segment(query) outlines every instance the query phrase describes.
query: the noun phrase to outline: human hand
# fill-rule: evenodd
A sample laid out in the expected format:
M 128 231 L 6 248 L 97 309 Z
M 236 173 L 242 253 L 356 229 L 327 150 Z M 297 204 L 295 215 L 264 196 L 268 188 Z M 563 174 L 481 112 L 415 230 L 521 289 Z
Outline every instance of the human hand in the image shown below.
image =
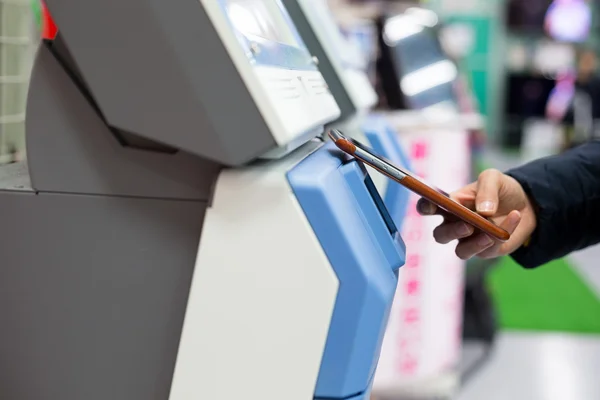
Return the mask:
M 476 232 L 472 226 L 447 213 L 425 199 L 420 199 L 417 205 L 418 212 L 423 215 L 440 215 L 444 216 L 444 222 L 435 229 L 433 233 L 435 239 L 438 243 L 445 244 L 458 239 L 458 244 L 456 248 L 456 255 L 464 260 L 477 256 L 481 258 L 493 258 L 512 253 L 524 244 L 534 232 L 537 222 L 534 208 L 529 198 L 521 186 L 515 179 L 496 170 L 490 169 L 481 173 L 478 180 L 451 194 L 453 200 L 472 210 L 476 210 L 481 215 L 489 218 L 512 235 L 510 239 L 502 244 L 483 232 Z

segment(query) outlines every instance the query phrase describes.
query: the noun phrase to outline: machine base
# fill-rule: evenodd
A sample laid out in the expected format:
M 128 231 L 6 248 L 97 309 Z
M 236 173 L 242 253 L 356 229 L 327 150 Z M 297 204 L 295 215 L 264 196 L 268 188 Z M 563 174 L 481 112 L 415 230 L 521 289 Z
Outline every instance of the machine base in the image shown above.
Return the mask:
M 7 189 L 6 180 L 0 179 L 0 208 L 3 221 L 0 243 L 0 398 L 15 400 L 167 400 L 169 393 L 206 202 L 40 193 L 21 187 L 19 191 Z

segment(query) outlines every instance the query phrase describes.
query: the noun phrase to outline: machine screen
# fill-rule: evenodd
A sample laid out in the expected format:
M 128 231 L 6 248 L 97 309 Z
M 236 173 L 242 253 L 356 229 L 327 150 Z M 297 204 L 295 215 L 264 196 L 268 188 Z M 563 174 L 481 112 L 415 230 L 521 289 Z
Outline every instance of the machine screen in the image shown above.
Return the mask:
M 456 68 L 444 53 L 434 31 L 430 29 L 423 29 L 422 31 L 398 42 L 394 50 L 395 61 L 400 67 L 402 72 L 403 90 L 409 98 L 413 108 L 419 109 L 445 102 L 456 104 L 456 99 L 454 91 L 454 83 L 457 77 Z
M 206 0 L 218 2 L 245 53 L 252 64 L 294 70 L 306 70 L 317 71 L 318 69 L 311 55 L 301 38 L 290 16 L 280 0 Z
M 237 31 L 243 35 L 248 39 L 254 41 L 267 41 L 279 43 L 294 47 L 302 47 L 290 27 L 289 22 L 284 15 L 284 12 L 278 0 L 267 1 L 253 0 L 224 0 L 225 8 L 231 23 Z
M 396 51 L 397 61 L 401 66 L 402 71 L 406 74 L 411 73 L 438 62 L 446 59 L 438 43 L 434 32 L 425 29 L 419 33 L 406 38 L 397 43 Z

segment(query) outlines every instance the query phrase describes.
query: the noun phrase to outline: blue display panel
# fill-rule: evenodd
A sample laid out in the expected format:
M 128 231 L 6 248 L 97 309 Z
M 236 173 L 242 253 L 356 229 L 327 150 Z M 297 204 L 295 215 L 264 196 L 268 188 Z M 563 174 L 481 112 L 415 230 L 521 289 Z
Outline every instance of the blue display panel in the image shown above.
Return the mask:
M 363 130 L 373 150 L 399 167 L 406 169 L 410 171 L 410 162 L 408 157 L 402 148 L 394 130 L 383 117 L 372 116 L 367 118 L 363 124 Z M 388 209 L 395 224 L 401 229 L 406 214 L 410 196 L 410 191 L 394 181 L 390 180 L 384 195 L 384 202 Z
M 318 70 L 311 55 L 299 34 L 287 11 L 280 0 L 263 1 L 259 0 L 217 0 L 220 5 L 226 17 L 251 63 L 258 65 L 269 66 L 299 70 Z
M 333 143 L 329 142 L 304 160 L 288 173 L 288 181 L 298 201 L 333 268 L 340 284 L 330 328 L 315 392 L 315 399 L 336 399 L 363 398 L 370 390 L 397 284 L 398 270 L 405 262 L 405 247 L 397 229 L 363 165 L 342 154 Z

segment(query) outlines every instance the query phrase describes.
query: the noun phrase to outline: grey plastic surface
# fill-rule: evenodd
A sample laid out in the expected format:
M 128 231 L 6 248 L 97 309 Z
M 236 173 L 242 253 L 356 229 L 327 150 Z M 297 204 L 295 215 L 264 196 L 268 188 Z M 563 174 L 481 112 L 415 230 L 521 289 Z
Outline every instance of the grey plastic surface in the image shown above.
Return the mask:
M 30 191 L 32 188 L 30 181 L 27 163 L 23 161 L 17 163 L 4 165 L 0 165 L 0 191 L 7 190 Z
M 248 91 L 205 11 L 198 0 L 103 0 L 48 0 L 47 4 L 73 60 L 108 122 L 112 126 L 226 165 L 241 165 L 277 146 L 251 95 Z
M 41 191 L 185 199 L 208 199 L 219 170 L 219 165 L 188 153 L 164 154 L 122 147 L 59 63 L 47 46 L 43 44 L 38 51 L 30 85 L 27 113 L 27 147 L 32 184 L 35 189 Z
M 140 199 L 92 196 L 40 194 L 0 191 L 0 213 L 3 217 L 0 236 L 0 400 L 168 400 L 169 392 L 206 203 L 202 202 Z
M 324 78 L 340 109 L 341 114 L 338 120 L 343 120 L 355 114 L 357 110 L 353 102 L 340 77 L 334 68 L 330 58 L 316 34 L 306 15 L 297 0 L 282 0 L 297 28 L 310 53 L 317 57 L 319 61 L 318 67 Z

